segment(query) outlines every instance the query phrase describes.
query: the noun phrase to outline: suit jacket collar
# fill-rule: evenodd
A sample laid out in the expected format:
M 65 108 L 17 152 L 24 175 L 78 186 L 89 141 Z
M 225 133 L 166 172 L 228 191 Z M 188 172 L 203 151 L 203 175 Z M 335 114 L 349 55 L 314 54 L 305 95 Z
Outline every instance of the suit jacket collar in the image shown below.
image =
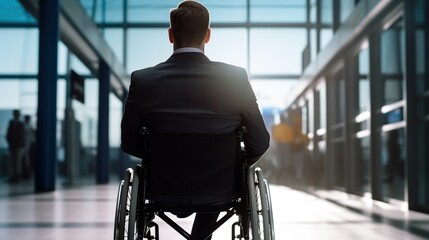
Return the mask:
M 167 63 L 176 62 L 197 61 L 210 61 L 210 60 L 205 54 L 196 52 L 186 52 L 182 53 L 174 54 L 166 61 Z

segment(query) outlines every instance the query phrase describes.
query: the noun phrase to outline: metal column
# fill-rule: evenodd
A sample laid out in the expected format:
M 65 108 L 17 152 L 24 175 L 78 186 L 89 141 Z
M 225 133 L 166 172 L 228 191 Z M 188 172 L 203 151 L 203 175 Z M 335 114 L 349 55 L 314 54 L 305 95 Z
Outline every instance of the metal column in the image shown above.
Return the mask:
M 380 38 L 382 29 L 378 29 L 378 30 L 370 34 L 369 38 L 370 46 L 369 50 L 370 62 L 369 78 L 370 80 L 370 100 L 371 104 L 370 109 L 370 148 L 371 170 L 371 184 L 372 198 L 375 200 L 383 201 L 381 171 L 382 171 L 381 160 L 381 137 L 382 117 L 380 112 L 382 105 L 382 96 L 379 94 L 383 92 L 383 85 L 380 67 L 381 57 L 381 47 Z
M 415 38 L 416 31 L 415 26 L 415 13 L 414 9 L 416 4 L 414 0 L 405 1 L 405 11 L 404 15 L 405 25 L 405 46 L 406 58 L 405 65 L 406 93 L 405 95 L 406 103 L 405 107 L 406 111 L 406 145 L 407 173 L 408 186 L 407 184 L 408 194 L 405 198 L 409 205 L 409 209 L 415 210 L 419 210 L 418 198 L 419 194 L 418 187 L 418 177 L 419 177 L 417 153 L 419 151 L 417 141 L 417 126 L 418 122 L 417 117 L 417 108 L 418 100 L 417 102 L 416 67 L 415 57 L 416 53 Z
M 121 181 L 124 177 L 124 173 L 129 166 L 129 155 L 124 152 L 121 150 L 119 150 L 118 176 Z M 125 108 L 125 102 L 127 98 L 127 91 L 128 90 L 124 89 L 124 93 L 121 100 L 122 100 L 123 105 L 122 109 L 124 112 Z
M 59 4 L 58 0 L 40 0 L 39 5 L 39 51 L 38 96 L 37 129 L 36 141 L 37 143 L 35 177 L 35 192 L 51 191 L 55 189 L 56 161 L 56 133 L 57 91 L 57 60 L 59 29 Z
M 99 100 L 98 123 L 98 140 L 97 153 L 96 180 L 98 184 L 107 183 L 109 180 L 109 115 L 109 104 L 110 82 L 110 70 L 106 63 L 100 58 L 99 65 Z

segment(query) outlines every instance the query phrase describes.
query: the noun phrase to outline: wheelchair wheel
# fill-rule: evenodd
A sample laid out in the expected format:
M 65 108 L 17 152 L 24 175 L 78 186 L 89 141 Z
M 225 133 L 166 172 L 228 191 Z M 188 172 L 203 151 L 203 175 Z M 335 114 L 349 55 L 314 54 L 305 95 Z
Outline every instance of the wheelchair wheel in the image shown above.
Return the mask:
M 120 198 L 122 191 L 124 183 L 123 179 L 119 185 L 117 196 L 116 200 L 117 199 L 115 211 L 114 229 L 114 240 L 118 240 L 119 238 L 119 228 L 120 210 Z
M 130 193 L 129 217 L 128 226 L 128 231 L 127 240 L 140 240 L 144 239 L 153 240 L 159 240 L 159 233 L 158 226 L 152 221 L 154 217 L 153 213 L 149 214 L 146 212 L 145 205 L 145 192 L 143 167 L 141 165 L 137 165 L 134 170 L 133 178 Z
M 118 192 L 118 196 L 117 200 L 115 217 L 114 228 L 114 240 L 123 240 L 128 233 L 128 225 L 127 223 L 129 218 L 130 196 L 130 185 L 132 180 L 133 170 L 130 168 L 126 170 L 124 178 L 120 184 Z
M 272 216 L 270 217 L 272 214 L 268 191 L 267 184 L 263 177 L 261 169 L 257 168 L 256 170 L 249 169 L 248 180 L 249 193 L 250 205 L 250 219 L 251 235 L 250 239 L 255 240 L 274 240 L 274 230 Z
M 271 198 L 269 187 L 269 185 L 267 181 L 264 177 L 261 169 L 259 167 L 255 170 L 261 197 L 262 211 L 263 216 L 264 220 L 263 225 L 264 223 L 264 239 L 267 239 L 274 240 L 275 238 L 274 224 L 272 207 Z
M 127 231 L 128 229 L 127 239 L 130 240 L 134 240 L 138 238 L 137 225 L 137 217 L 138 219 L 137 210 L 138 193 L 139 185 L 139 174 L 137 174 L 137 171 L 134 171 L 130 193 L 129 217 L 128 226 Z

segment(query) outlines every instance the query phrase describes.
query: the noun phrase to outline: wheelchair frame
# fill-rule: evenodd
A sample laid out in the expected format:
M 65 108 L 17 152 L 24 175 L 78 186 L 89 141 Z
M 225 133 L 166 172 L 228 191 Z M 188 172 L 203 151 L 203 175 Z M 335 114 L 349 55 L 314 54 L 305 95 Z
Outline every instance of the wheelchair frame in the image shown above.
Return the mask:
M 159 229 L 157 224 L 153 221 L 156 215 L 187 240 L 203 240 L 211 236 L 214 232 L 234 215 L 238 215 L 238 221 L 232 225 L 232 240 L 275 240 L 273 216 L 269 186 L 260 168 L 253 168 L 247 165 L 242 137 L 245 132 L 245 128 L 241 128 L 238 134 L 240 146 L 240 157 L 242 165 L 242 182 L 243 194 L 228 205 L 226 210 L 222 208 L 221 212 L 227 212 L 214 225 L 201 236 L 193 237 L 185 230 L 164 213 L 171 212 L 170 207 L 160 206 L 154 201 L 146 199 L 147 165 L 139 164 L 133 169 L 129 167 L 125 173 L 124 178 L 119 185 L 116 206 L 114 228 L 114 240 L 134 240 L 136 239 L 159 240 Z M 142 133 L 145 138 L 143 152 L 143 159 L 148 159 L 148 142 L 149 132 L 146 128 L 142 128 Z M 209 210 L 206 208 L 199 209 L 196 207 L 190 212 L 211 212 L 212 207 L 217 207 L 215 202 L 214 204 L 209 205 Z M 175 206 L 170 206 L 173 211 Z

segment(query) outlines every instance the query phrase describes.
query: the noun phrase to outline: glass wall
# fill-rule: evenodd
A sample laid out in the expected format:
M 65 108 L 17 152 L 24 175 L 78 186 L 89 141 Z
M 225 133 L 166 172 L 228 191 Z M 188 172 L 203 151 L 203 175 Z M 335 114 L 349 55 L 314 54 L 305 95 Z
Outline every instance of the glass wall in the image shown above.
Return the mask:
M 406 161 L 405 154 L 406 149 L 404 131 L 405 124 L 404 119 L 404 89 L 405 85 L 404 68 L 405 51 L 404 40 L 404 23 L 402 18 L 394 23 L 386 30 L 381 34 L 381 73 L 383 84 L 383 106 L 381 110 L 383 115 L 382 124 L 381 153 L 382 179 L 382 193 L 385 197 L 404 200 L 405 188 L 405 167 Z
M 353 83 L 357 92 L 357 99 L 355 109 L 353 112 L 354 118 L 353 133 L 354 131 L 353 144 L 353 148 L 356 149 L 355 152 L 354 164 L 356 168 L 355 179 L 353 189 L 354 192 L 360 195 L 370 192 L 370 178 L 371 174 L 370 149 L 370 141 L 369 136 L 370 132 L 369 128 L 370 110 L 370 98 L 369 73 L 370 64 L 368 43 L 365 42 L 361 49 L 355 57 L 354 61 L 356 64 L 356 75 Z
M 326 85 L 324 81 L 321 81 L 314 91 L 314 114 L 315 118 L 314 127 L 316 130 L 314 137 L 314 155 L 313 166 L 316 186 L 326 187 L 327 183 L 326 184 L 327 177 L 327 157 L 327 122 L 326 124 L 327 117 L 327 102 Z
M 345 22 L 352 12 L 354 8 L 355 4 L 355 0 L 341 0 L 339 1 L 340 5 L 340 19 L 341 23 Z
M 306 4 L 306 0 L 250 0 L 250 6 L 251 10 L 250 15 L 250 22 L 269 22 L 271 23 L 276 22 L 286 22 L 301 23 L 306 21 L 306 12 L 307 8 Z
M 345 186 L 345 181 L 344 177 L 345 171 L 345 154 L 344 150 L 345 146 L 344 131 L 345 107 L 346 100 L 345 97 L 345 74 L 343 68 L 334 73 L 333 74 L 329 84 L 330 97 L 328 99 L 328 103 L 330 107 L 328 108 L 328 112 L 331 112 L 331 117 L 329 117 L 329 134 L 331 150 L 330 154 L 333 168 L 335 172 L 333 182 L 334 185 L 341 188 Z
M 7 21 L 16 24 L 28 24 L 26 28 L 11 27 L 5 28 L 0 28 L 0 50 L 2 53 L 0 57 L 0 177 L 1 181 L 8 180 L 8 166 L 10 155 L 6 138 L 9 122 L 13 117 L 12 110 L 20 110 L 20 121 L 24 122 L 24 116 L 29 116 L 28 126 L 34 128 L 36 123 L 37 103 L 37 96 L 38 40 L 37 42 L 39 32 L 36 27 L 34 19 L 28 14 L 25 11 L 18 2 L 3 1 L 0 4 L 0 23 L 7 25 Z M 22 167 L 19 169 L 20 179 L 26 179 L 31 178 L 34 161 L 33 147 L 34 137 L 29 131 L 26 138 L 26 146 L 24 156 L 20 161 Z M 28 39 L 35 39 L 35 41 L 28 41 Z

